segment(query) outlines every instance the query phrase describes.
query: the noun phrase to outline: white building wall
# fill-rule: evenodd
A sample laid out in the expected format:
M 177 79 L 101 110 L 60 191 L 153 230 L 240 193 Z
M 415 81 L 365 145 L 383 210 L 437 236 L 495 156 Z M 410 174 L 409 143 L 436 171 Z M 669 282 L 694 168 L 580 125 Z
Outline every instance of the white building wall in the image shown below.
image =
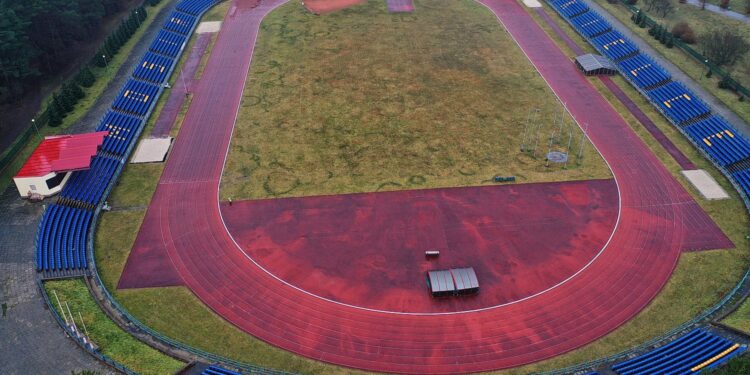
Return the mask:
M 27 198 L 31 195 L 38 195 L 46 198 L 60 192 L 69 179 L 72 173 L 67 172 L 61 183 L 58 186 L 51 189 L 47 187 L 46 181 L 56 177 L 58 173 L 52 172 L 42 177 L 15 177 L 14 181 L 20 196 L 23 198 Z

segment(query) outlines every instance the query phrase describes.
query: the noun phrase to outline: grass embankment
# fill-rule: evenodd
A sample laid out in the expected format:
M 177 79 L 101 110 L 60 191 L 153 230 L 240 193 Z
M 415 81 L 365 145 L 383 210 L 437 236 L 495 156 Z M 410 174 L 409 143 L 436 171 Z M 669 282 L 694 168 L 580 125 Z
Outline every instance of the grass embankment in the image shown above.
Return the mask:
M 384 3 L 374 1 L 324 16 L 314 16 L 294 3 L 280 7 L 263 22 L 223 178 L 221 194 L 223 199 L 282 197 L 488 184 L 494 175 L 516 175 L 519 182 L 574 180 L 611 177 L 600 156 L 588 145 L 582 167 L 572 161 L 565 170 L 559 165 L 547 168 L 544 161 L 555 116 L 563 116 L 569 126 L 572 122 L 542 78 L 491 13 L 474 1 L 420 1 L 414 14 L 388 14 Z M 541 108 L 542 131 L 528 131 L 539 136 L 537 158 L 520 152 L 527 115 L 531 108 Z M 571 125 L 574 139 L 580 139 L 581 130 Z M 569 133 L 565 130 L 562 145 L 567 146 Z
M 61 315 L 65 314 L 69 320 L 68 308 L 80 330 L 84 331 L 84 325 L 89 338 L 99 347 L 100 352 L 132 370 L 141 374 L 151 374 L 160 375 L 177 373 L 185 364 L 158 351 L 142 343 L 120 328 L 109 319 L 94 301 L 82 279 L 69 279 L 71 280 L 50 281 L 43 283 L 56 311 Z M 63 305 L 65 312 L 60 312 L 60 306 L 57 302 L 57 297 Z
M 124 44 L 118 53 L 108 61 L 108 66 L 104 68 L 94 66 L 90 67 L 96 78 L 94 85 L 88 88 L 82 88 L 86 96 L 77 102 L 74 108 L 63 120 L 62 124 L 57 127 L 44 126 L 39 128 L 40 137 L 35 134 L 30 137 L 26 144 L 11 163 L 0 173 L 0 191 L 4 191 L 11 182 L 14 176 L 41 141 L 42 137 L 46 136 L 66 133 L 67 128 L 81 119 L 89 110 L 114 78 L 121 65 L 127 60 L 135 46 L 145 33 L 149 26 L 153 23 L 156 16 L 169 2 L 163 1 L 153 7 L 147 7 L 148 16 L 128 42 Z M 51 100 L 51 96 L 42 102 L 46 103 Z M 43 103 L 42 108 L 47 106 Z
M 744 302 L 736 311 L 725 318 L 722 322 L 723 323 L 732 327 L 750 334 L 750 299 Z
M 705 89 L 719 99 L 730 109 L 742 118 L 746 123 L 750 123 L 750 101 L 739 101 L 737 95 L 730 91 L 718 88 L 719 77 L 715 75 L 711 78 L 706 78 L 707 68 L 677 47 L 668 48 L 660 43 L 648 34 L 648 28 L 640 28 L 630 20 L 631 13 L 620 3 L 611 4 L 603 0 L 593 0 L 618 19 L 664 57 L 675 65 Z M 696 36 L 699 36 L 721 26 L 730 28 L 740 33 L 750 43 L 750 25 L 709 11 L 705 11 L 688 4 L 681 4 L 675 3 L 676 11 L 665 19 L 657 17 L 654 13 L 648 13 L 652 18 L 670 29 L 678 22 L 687 22 L 695 32 Z M 732 77 L 750 89 L 750 54 L 746 54 L 747 55 L 730 70 Z M 692 47 L 700 52 L 702 48 L 697 44 Z

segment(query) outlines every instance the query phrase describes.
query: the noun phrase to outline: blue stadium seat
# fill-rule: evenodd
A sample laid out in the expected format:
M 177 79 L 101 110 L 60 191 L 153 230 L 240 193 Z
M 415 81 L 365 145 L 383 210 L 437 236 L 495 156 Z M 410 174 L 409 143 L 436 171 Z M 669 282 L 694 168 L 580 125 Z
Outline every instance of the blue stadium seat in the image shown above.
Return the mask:
M 186 35 L 191 31 L 193 26 L 196 21 L 196 17 L 190 15 L 177 10 L 171 13 L 164 25 L 164 29 L 175 32 L 179 34 Z
M 684 124 L 704 116 L 710 112 L 710 108 L 699 99 L 681 83 L 677 82 L 671 82 L 648 92 L 649 98 L 669 117 L 677 124 Z
M 172 58 L 156 54 L 152 52 L 147 52 L 136 67 L 133 73 L 133 77 L 147 81 L 158 85 L 164 82 L 174 62 Z
M 619 66 L 624 72 L 626 77 L 636 84 L 640 88 L 646 90 L 652 89 L 669 81 L 671 77 L 667 72 L 646 55 L 642 54 L 637 55 L 619 62 Z
M 162 29 L 158 34 L 149 48 L 150 51 L 172 58 L 176 58 L 186 42 L 186 37 L 182 35 Z
M 581 14 L 581 15 L 570 20 L 578 32 L 589 38 L 595 37 L 603 34 L 613 29 L 612 28 L 609 23 L 605 20 L 596 12 L 591 11 Z
M 708 331 L 701 329 L 696 329 L 667 344 L 630 360 L 615 364 L 611 367 L 617 374 L 624 375 L 657 374 L 673 374 L 692 373 L 695 367 L 704 367 L 735 350 L 741 347 Z
M 623 59 L 633 56 L 639 51 L 636 45 L 626 38 L 616 30 L 613 30 L 591 39 L 595 47 L 603 54 L 616 62 Z
M 750 143 L 737 132 L 738 131 L 722 118 L 717 116 L 712 116 L 693 124 L 685 127 L 685 132 L 721 166 L 726 166 L 736 162 L 750 157 Z

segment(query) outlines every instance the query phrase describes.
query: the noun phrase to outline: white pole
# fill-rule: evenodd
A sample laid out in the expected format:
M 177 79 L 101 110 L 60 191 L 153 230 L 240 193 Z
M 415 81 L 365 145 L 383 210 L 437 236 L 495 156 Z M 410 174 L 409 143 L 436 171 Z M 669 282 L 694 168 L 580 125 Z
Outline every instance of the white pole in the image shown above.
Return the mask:
M 71 322 L 75 330 L 78 331 L 77 325 L 76 324 L 73 318 L 73 316 L 71 312 L 70 311 L 68 303 L 66 301 L 66 304 L 65 304 L 68 311 L 68 313 L 71 317 Z
M 60 309 L 60 311 L 62 314 L 66 324 L 67 325 L 68 323 L 62 304 L 61 304 L 57 294 L 55 290 L 52 290 L 53 294 L 54 294 Z
M 85 325 L 85 323 L 81 315 L 80 311 L 79 310 L 78 314 L 84 328 L 84 333 L 85 331 L 87 338 L 89 335 L 89 334 Z

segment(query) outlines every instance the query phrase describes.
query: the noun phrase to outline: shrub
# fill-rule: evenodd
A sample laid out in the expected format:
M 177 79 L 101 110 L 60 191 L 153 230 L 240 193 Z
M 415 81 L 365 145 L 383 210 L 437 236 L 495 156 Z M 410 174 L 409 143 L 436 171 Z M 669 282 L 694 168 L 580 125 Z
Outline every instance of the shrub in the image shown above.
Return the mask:
M 680 39 L 684 42 L 689 44 L 693 44 L 697 42 L 697 38 L 693 30 L 688 24 L 684 22 L 680 22 L 675 25 L 672 29 L 672 34 L 676 37 Z
M 729 7 L 730 0 L 721 0 L 720 5 L 721 8 L 726 9 Z

